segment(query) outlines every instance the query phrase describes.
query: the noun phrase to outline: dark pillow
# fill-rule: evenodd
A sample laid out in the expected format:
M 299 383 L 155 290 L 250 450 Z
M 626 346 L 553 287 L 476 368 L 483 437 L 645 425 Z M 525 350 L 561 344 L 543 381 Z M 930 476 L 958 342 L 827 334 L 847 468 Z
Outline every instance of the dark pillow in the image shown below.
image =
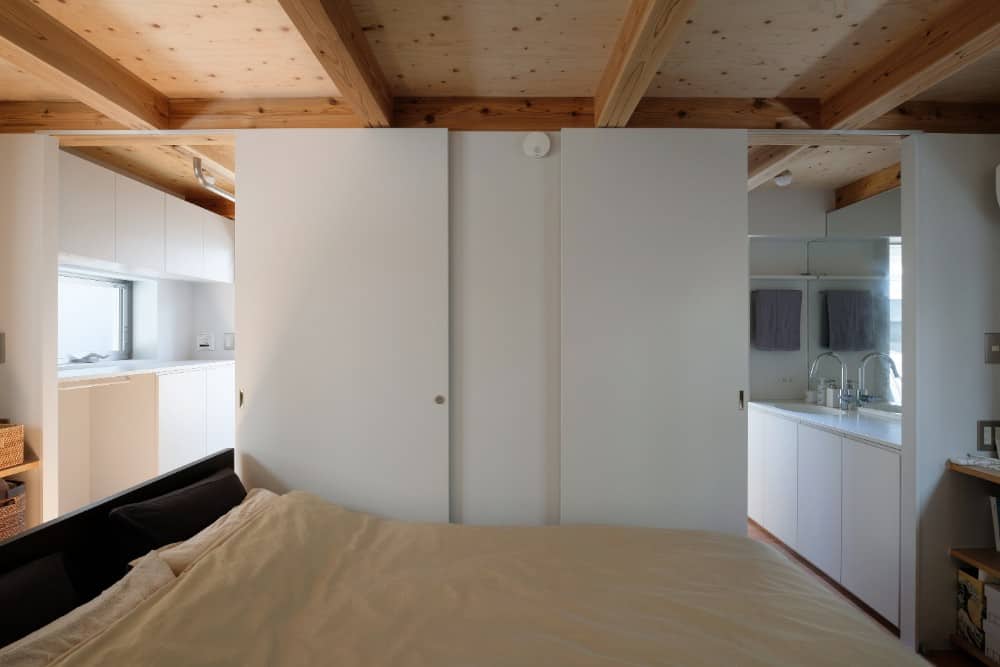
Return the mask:
M 113 524 L 122 534 L 123 542 L 141 547 L 140 553 L 192 537 L 234 507 L 240 504 L 246 495 L 246 491 L 242 483 L 232 470 L 223 470 L 186 487 L 152 499 L 115 508 L 109 515 Z
M 0 646 L 5 646 L 25 636 L 64 615 L 79 605 L 81 601 L 67 574 L 63 554 L 56 553 L 21 566 L 0 576 L 0 607 L 3 611 L 3 618 L 0 624 Z

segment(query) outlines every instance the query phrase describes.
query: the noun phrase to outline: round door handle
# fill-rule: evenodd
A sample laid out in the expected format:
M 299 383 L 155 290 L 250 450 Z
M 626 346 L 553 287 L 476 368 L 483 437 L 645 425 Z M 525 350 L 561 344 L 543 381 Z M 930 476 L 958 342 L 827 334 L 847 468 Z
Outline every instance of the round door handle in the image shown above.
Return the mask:
M 439 405 L 445 404 L 446 400 L 445 396 L 441 395 L 437 395 L 434 399 L 434 402 Z

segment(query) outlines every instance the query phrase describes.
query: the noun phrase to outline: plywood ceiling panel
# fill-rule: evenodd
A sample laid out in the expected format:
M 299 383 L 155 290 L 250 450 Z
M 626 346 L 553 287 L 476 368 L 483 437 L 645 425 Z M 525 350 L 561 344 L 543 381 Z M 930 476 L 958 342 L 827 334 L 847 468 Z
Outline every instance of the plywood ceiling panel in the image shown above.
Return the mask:
M 0 100 L 11 101 L 46 101 L 67 99 L 66 95 L 56 86 L 39 79 L 4 60 L 0 60 Z
M 180 154 L 170 146 L 138 145 L 118 146 L 75 148 L 72 151 L 151 183 L 186 199 L 203 200 L 214 196 L 198 184 L 194 177 L 191 159 Z M 234 184 L 223 177 L 217 176 L 217 186 L 234 193 Z
M 745 0 L 701 0 L 675 46 L 664 61 L 648 92 L 649 96 L 672 97 L 825 97 L 893 49 L 928 21 L 956 6 L 961 0 L 770 0 L 766 2 L 749 2 Z
M 169 97 L 253 97 L 338 96 L 338 92 L 276 0 L 63 0 L 35 0 L 36 4 Z
M 835 189 L 901 161 L 900 145 L 894 146 L 829 146 L 816 148 L 806 153 L 788 166 L 794 177 L 793 187 L 819 187 Z M 772 180 L 761 187 L 776 187 Z
M 990 54 L 970 65 L 948 79 L 929 89 L 915 99 L 943 102 L 1000 102 L 1000 50 L 995 50 Z
M 396 96 L 588 96 L 594 93 L 628 5 L 628 0 L 506 0 L 438 0 L 430 3 L 411 0 L 353 0 L 354 9 Z

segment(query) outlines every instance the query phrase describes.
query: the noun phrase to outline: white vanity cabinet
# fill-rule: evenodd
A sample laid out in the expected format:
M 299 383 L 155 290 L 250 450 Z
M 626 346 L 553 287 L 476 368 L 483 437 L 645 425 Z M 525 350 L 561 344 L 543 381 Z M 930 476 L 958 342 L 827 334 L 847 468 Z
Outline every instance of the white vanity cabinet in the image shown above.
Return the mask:
M 60 152 L 60 206 L 59 245 L 60 251 L 72 255 L 92 258 L 113 263 L 116 255 L 115 240 L 115 173 L 69 153 Z
M 898 625 L 899 613 L 900 514 L 900 457 L 898 453 L 876 445 L 843 438 L 843 555 L 841 584 L 891 622 Z
M 766 437 L 765 466 L 765 526 L 773 535 L 792 548 L 796 547 L 798 482 L 797 477 L 797 432 L 796 423 L 768 415 L 765 428 Z
M 206 384 L 206 455 L 225 449 L 235 447 L 236 395 L 235 375 L 235 364 L 220 365 L 205 368 Z
M 841 472 L 842 438 L 838 435 L 799 423 L 798 428 L 797 531 L 795 549 L 830 577 L 839 581 L 841 577 L 841 549 L 842 477 Z
M 855 437 L 849 437 L 832 427 L 821 428 L 751 403 L 748 430 L 748 516 L 893 624 L 899 623 L 900 505 L 900 453 L 896 448 Z
M 158 374 L 158 467 L 160 475 L 205 456 L 206 452 L 206 378 L 205 369 L 198 368 L 191 370 L 171 371 Z
M 762 526 L 766 524 L 765 515 L 765 494 L 766 486 L 765 475 L 767 467 L 765 455 L 767 438 L 766 425 L 769 416 L 751 404 L 748 425 L 748 517 Z

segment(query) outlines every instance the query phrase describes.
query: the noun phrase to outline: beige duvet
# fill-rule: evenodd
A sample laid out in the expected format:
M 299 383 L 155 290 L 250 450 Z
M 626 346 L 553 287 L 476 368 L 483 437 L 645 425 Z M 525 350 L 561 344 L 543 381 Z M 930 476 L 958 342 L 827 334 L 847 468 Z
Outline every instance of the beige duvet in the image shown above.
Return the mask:
M 850 665 L 848 666 L 926 664 L 859 612 L 829 592 L 770 547 L 741 538 L 699 532 L 600 527 L 492 528 L 402 523 L 351 512 L 307 494 L 286 495 L 203 556 L 174 581 L 110 629 L 59 660 L 57 665 L 434 665 Z

